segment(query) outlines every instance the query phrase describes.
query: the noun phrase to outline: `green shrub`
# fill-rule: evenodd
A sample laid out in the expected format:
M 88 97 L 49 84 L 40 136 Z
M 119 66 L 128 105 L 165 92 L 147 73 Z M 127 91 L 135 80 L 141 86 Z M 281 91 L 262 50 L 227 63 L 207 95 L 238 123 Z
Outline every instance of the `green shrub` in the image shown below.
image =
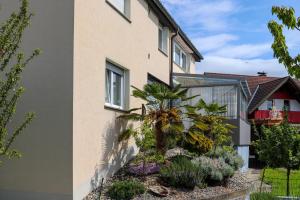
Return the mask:
M 225 162 L 222 158 L 216 159 L 209 158 L 209 157 L 202 156 L 192 160 L 192 164 L 193 163 L 199 167 L 204 173 L 205 178 L 206 176 L 206 181 L 210 183 L 217 183 L 221 182 L 227 178 L 233 176 L 234 172 L 234 170 L 231 166 L 226 163 Z
M 117 181 L 111 185 L 107 193 L 110 198 L 114 200 L 128 200 L 132 199 L 137 195 L 145 193 L 145 189 L 144 185 L 139 182 L 130 180 L 125 180 L 127 181 Z
M 219 160 L 220 167 L 219 168 L 224 178 L 230 177 L 234 175 L 235 169 L 224 161 L 222 158 L 217 159 Z
M 213 158 L 223 158 L 225 162 L 226 163 L 232 167 L 233 167 L 234 170 L 237 170 L 243 166 L 243 160 L 237 153 L 233 148 L 229 147 L 225 147 L 221 148 L 222 147 L 217 147 L 216 149 L 211 151 L 206 154 L 206 156 Z
M 201 186 L 203 182 L 204 178 L 204 174 L 202 170 L 195 164 L 194 164 L 188 159 L 185 157 L 179 156 L 175 158 L 174 158 L 172 163 L 168 166 L 163 167 L 160 171 L 160 175 L 162 180 L 169 185 L 175 187 L 192 189 L 196 186 Z
M 274 200 L 276 199 L 272 194 L 268 193 L 252 193 L 250 196 L 250 200 Z

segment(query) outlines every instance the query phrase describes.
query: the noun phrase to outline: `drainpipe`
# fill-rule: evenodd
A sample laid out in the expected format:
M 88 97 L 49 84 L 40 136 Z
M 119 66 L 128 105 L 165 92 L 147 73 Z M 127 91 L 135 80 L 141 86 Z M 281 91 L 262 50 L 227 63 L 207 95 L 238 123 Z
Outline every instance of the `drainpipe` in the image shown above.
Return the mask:
M 170 67 L 169 82 L 171 88 L 173 88 L 173 65 L 174 65 L 173 61 L 174 53 L 173 54 L 174 50 L 174 39 L 178 34 L 179 30 L 177 29 L 174 35 L 172 35 L 171 40 L 171 57 L 170 55 L 171 60 Z

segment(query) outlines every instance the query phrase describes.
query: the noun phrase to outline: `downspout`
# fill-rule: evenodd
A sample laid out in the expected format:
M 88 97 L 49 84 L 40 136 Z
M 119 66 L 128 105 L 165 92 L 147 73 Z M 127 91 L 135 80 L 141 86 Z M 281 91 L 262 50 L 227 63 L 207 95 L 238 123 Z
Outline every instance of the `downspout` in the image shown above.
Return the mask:
M 177 29 L 174 35 L 172 35 L 171 40 L 171 53 L 170 60 L 171 58 L 170 67 L 169 82 L 171 88 L 173 88 L 173 65 L 174 65 L 173 61 L 174 53 L 173 54 L 174 50 L 174 39 L 178 34 L 179 30 Z

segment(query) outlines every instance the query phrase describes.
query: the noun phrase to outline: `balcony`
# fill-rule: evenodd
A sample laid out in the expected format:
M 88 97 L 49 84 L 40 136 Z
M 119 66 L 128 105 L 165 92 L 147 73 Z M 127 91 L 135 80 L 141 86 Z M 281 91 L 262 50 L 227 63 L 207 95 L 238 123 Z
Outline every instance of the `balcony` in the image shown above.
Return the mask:
M 284 113 L 283 111 L 271 110 L 259 110 L 254 112 L 254 119 L 256 123 L 260 124 L 269 125 L 273 125 L 280 124 L 283 120 Z M 290 123 L 299 124 L 300 124 L 300 111 L 289 111 L 288 114 L 288 120 Z

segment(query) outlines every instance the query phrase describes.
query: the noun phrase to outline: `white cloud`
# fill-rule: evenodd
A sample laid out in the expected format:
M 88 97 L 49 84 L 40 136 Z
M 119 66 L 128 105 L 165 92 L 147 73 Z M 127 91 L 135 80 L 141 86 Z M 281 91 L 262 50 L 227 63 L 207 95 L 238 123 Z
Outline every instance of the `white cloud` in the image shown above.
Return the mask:
M 224 73 L 244 74 L 249 75 L 256 75 L 256 73 L 260 71 L 264 71 L 268 73 L 269 76 L 277 76 L 281 77 L 283 76 L 287 76 L 287 72 L 284 67 L 285 66 L 280 65 L 276 59 L 241 59 L 229 58 L 214 56 L 204 56 L 205 59 L 200 63 L 197 66 L 197 73 L 209 72 Z
M 225 46 L 220 49 L 213 52 L 208 53 L 209 56 L 213 56 L 212 55 L 216 56 L 232 58 L 255 58 L 271 52 L 271 44 L 267 43 L 263 43 L 261 44 L 249 44 L 235 45 L 231 45 Z
M 204 54 L 204 59 L 198 66 L 197 73 L 210 72 L 230 73 L 243 74 L 250 74 L 255 75 L 259 71 L 265 71 L 271 76 L 286 76 L 288 71 L 275 59 L 271 58 L 272 54 L 271 43 L 270 38 L 265 38 L 265 41 L 259 40 L 259 42 L 252 43 L 248 41 L 244 41 L 243 35 L 238 35 L 241 33 L 236 30 L 241 30 L 241 27 L 245 25 L 245 21 L 241 22 L 238 18 L 234 18 L 236 13 L 246 12 L 241 1 L 233 0 L 160 0 L 175 17 L 179 24 L 184 25 L 184 29 L 190 33 L 193 38 L 193 42 L 198 49 Z M 300 37 L 292 33 L 288 33 L 287 38 L 287 43 L 294 54 L 296 47 L 299 53 L 300 42 Z M 252 32 L 253 30 L 248 27 L 242 31 Z M 270 59 L 264 59 L 269 56 Z
M 224 30 L 229 28 L 229 19 L 226 17 L 237 11 L 238 7 L 233 0 L 209 0 L 211 1 L 203 0 L 162 0 L 162 2 L 172 13 L 176 13 L 176 17 L 180 22 L 184 22 L 188 28 L 195 28 L 207 30 L 209 31 Z
M 230 34 L 217 34 L 219 35 L 214 35 L 206 37 L 200 37 L 193 40 L 194 44 L 203 52 L 214 50 L 220 48 L 224 46 L 230 42 L 238 39 L 238 37 L 234 35 Z

